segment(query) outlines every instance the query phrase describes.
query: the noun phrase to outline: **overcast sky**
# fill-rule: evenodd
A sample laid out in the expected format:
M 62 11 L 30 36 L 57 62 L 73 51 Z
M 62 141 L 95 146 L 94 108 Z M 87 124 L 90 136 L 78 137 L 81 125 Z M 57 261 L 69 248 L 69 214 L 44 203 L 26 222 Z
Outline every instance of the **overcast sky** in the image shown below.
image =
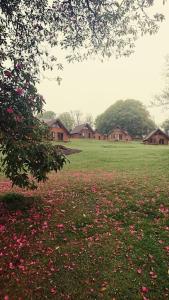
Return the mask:
M 42 80 L 38 90 L 45 97 L 46 101 L 45 110 L 51 110 L 58 113 L 74 110 L 79 110 L 86 114 L 91 114 L 95 117 L 105 111 L 111 105 L 119 99 L 136 99 L 142 101 L 148 108 L 152 117 L 158 125 L 164 120 L 169 117 L 169 110 L 165 111 L 160 108 L 154 108 L 150 107 L 150 102 L 155 94 L 159 94 L 164 85 L 165 56 L 169 53 L 169 0 L 165 6 L 162 6 L 162 0 L 158 0 L 158 5 L 157 9 L 163 12 L 167 19 L 162 23 L 158 34 L 144 37 L 138 40 L 136 44 L 135 53 L 128 58 L 122 58 L 118 59 L 112 58 L 102 63 L 97 60 L 90 60 L 80 63 L 68 64 L 64 62 L 64 70 L 61 75 L 63 79 L 59 87 L 56 81 Z M 55 71 L 52 72 L 51 77 L 54 75 Z

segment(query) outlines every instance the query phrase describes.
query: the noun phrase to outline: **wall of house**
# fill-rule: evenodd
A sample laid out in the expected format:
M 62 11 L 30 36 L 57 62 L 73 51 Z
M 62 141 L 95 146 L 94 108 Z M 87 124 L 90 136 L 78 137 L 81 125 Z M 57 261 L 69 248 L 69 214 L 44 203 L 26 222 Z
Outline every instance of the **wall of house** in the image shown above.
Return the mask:
M 79 134 L 71 134 L 71 138 L 78 139 L 82 138 L 81 137 L 81 135 Z
M 69 141 L 69 136 L 66 131 L 62 128 L 58 128 L 58 127 L 56 128 L 50 128 L 50 132 L 51 130 L 53 140 L 59 141 L 60 139 L 59 140 L 59 136 L 58 132 L 59 133 L 63 134 L 63 141 L 65 142 Z
M 106 140 L 107 139 L 106 135 L 101 134 L 97 132 L 94 134 L 94 138 L 97 140 Z
M 72 134 L 71 137 L 74 138 L 92 138 L 90 139 L 94 138 L 94 136 L 93 132 L 88 129 L 82 129 L 80 133 L 76 134 Z
M 168 141 L 167 137 L 162 134 L 159 133 L 152 136 L 152 137 L 148 139 L 147 143 L 152 144 L 161 144 L 168 145 Z
M 133 140 L 131 138 L 131 136 L 128 136 L 130 135 L 124 133 L 124 132 L 119 129 L 114 129 L 116 130 L 113 130 L 111 134 L 108 136 L 108 140 L 119 141 L 129 141 Z

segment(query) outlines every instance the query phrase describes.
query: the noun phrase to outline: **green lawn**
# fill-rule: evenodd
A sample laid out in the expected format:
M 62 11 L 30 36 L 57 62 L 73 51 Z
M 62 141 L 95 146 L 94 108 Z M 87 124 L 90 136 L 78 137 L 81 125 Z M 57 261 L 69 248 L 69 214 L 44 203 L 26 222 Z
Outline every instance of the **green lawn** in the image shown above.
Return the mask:
M 48 182 L 40 185 L 38 190 L 33 192 L 14 189 L 14 191 L 24 194 L 19 199 L 17 195 L 3 197 L 3 193 L 10 190 L 10 184 L 3 179 L 0 183 L 0 189 L 2 193 L 0 222 L 0 299 L 34 299 L 59 299 L 84 300 L 88 299 L 121 300 L 161 300 L 169 299 L 168 281 L 169 277 L 168 265 L 169 243 L 168 233 L 169 229 L 169 146 L 147 146 L 137 143 L 113 143 L 105 141 L 76 141 L 65 144 L 69 147 L 81 149 L 81 153 L 69 156 L 70 162 L 59 174 L 52 173 Z
M 132 173 L 143 174 L 147 173 L 155 175 L 155 173 L 162 174 L 169 174 L 169 168 L 167 167 L 169 164 L 169 146 L 151 145 L 145 145 L 138 142 L 126 143 L 115 143 L 106 141 L 84 140 L 73 140 L 65 146 L 75 148 L 82 150 L 82 152 L 78 154 L 69 157 L 71 164 L 66 167 L 65 170 L 87 170 L 91 171 L 100 169 L 106 171 L 120 171 Z

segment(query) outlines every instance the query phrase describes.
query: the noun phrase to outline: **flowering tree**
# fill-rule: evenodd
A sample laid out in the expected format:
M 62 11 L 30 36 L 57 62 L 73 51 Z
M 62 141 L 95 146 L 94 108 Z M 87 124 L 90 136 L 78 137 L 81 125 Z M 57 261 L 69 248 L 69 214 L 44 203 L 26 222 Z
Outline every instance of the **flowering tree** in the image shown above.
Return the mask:
M 90 55 L 94 55 L 101 54 L 102 57 L 109 56 L 113 54 L 117 56 L 132 54 L 135 42 L 139 35 L 147 33 L 151 34 L 157 32 L 158 28 L 158 22 L 163 20 L 162 14 L 157 14 L 152 17 L 148 16 L 149 8 L 156 2 L 152 0 L 104 0 L 57 0 L 53 1 L 43 0 L 0 0 L 0 125 L 2 160 L 2 166 L 6 176 L 10 178 L 14 184 L 24 187 L 36 187 L 35 182 L 29 178 L 28 174 L 31 174 L 35 180 L 46 180 L 48 171 L 61 169 L 65 161 L 65 157 L 58 153 L 52 145 L 42 142 L 47 133 L 47 128 L 34 116 L 42 112 L 44 102 L 43 97 L 38 94 L 35 83 L 39 82 L 39 76 L 42 70 L 51 69 L 55 66 L 59 69 L 63 68 L 58 61 L 56 56 L 50 54 L 50 47 L 58 47 L 62 49 L 73 48 L 73 54 L 66 56 L 67 60 L 70 61 L 86 59 Z
M 38 94 L 33 77 L 25 70 L 23 65 L 18 64 L 12 69 L 8 69 L 0 68 L 0 122 L 1 138 L 2 164 L 3 170 L 6 176 L 10 178 L 14 184 L 23 187 L 36 188 L 35 180 L 31 180 L 27 174 L 31 174 L 36 181 L 47 180 L 47 174 L 51 169 L 56 171 L 61 168 L 65 162 L 65 157 L 59 153 L 55 147 L 43 141 L 45 137 L 49 134 L 47 126 L 39 121 L 40 120 L 33 115 L 42 111 L 44 100 L 42 96 Z

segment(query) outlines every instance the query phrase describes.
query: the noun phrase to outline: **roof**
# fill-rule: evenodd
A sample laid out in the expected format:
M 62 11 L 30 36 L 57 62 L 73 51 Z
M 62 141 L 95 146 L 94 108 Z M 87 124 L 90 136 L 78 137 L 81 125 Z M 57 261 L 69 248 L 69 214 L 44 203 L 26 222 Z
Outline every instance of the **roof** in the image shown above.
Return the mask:
M 71 132 L 71 134 L 78 134 L 79 133 L 86 127 L 91 131 L 93 132 L 91 133 L 94 133 L 93 129 L 91 127 L 88 123 L 84 123 L 86 124 L 77 125 Z
M 169 140 L 169 136 L 159 128 L 158 128 L 154 130 L 146 136 L 143 140 L 143 142 L 148 140 L 149 139 L 155 134 L 159 132 L 159 133 L 163 135 Z
M 119 130 L 125 134 L 126 135 L 130 136 L 128 132 L 125 130 L 124 130 L 117 126 L 117 127 L 111 130 L 108 135 L 112 134 L 113 132 L 114 131 L 118 129 Z
M 99 131 L 97 130 L 99 129 L 95 129 L 94 133 L 97 134 L 95 133 L 102 135 L 106 135 L 104 134 Z
M 44 122 L 50 127 L 52 127 L 52 125 L 57 124 L 58 124 L 60 128 L 64 129 L 69 136 L 70 132 L 68 130 L 61 121 L 60 119 L 52 119 L 54 120 L 49 120 Z

